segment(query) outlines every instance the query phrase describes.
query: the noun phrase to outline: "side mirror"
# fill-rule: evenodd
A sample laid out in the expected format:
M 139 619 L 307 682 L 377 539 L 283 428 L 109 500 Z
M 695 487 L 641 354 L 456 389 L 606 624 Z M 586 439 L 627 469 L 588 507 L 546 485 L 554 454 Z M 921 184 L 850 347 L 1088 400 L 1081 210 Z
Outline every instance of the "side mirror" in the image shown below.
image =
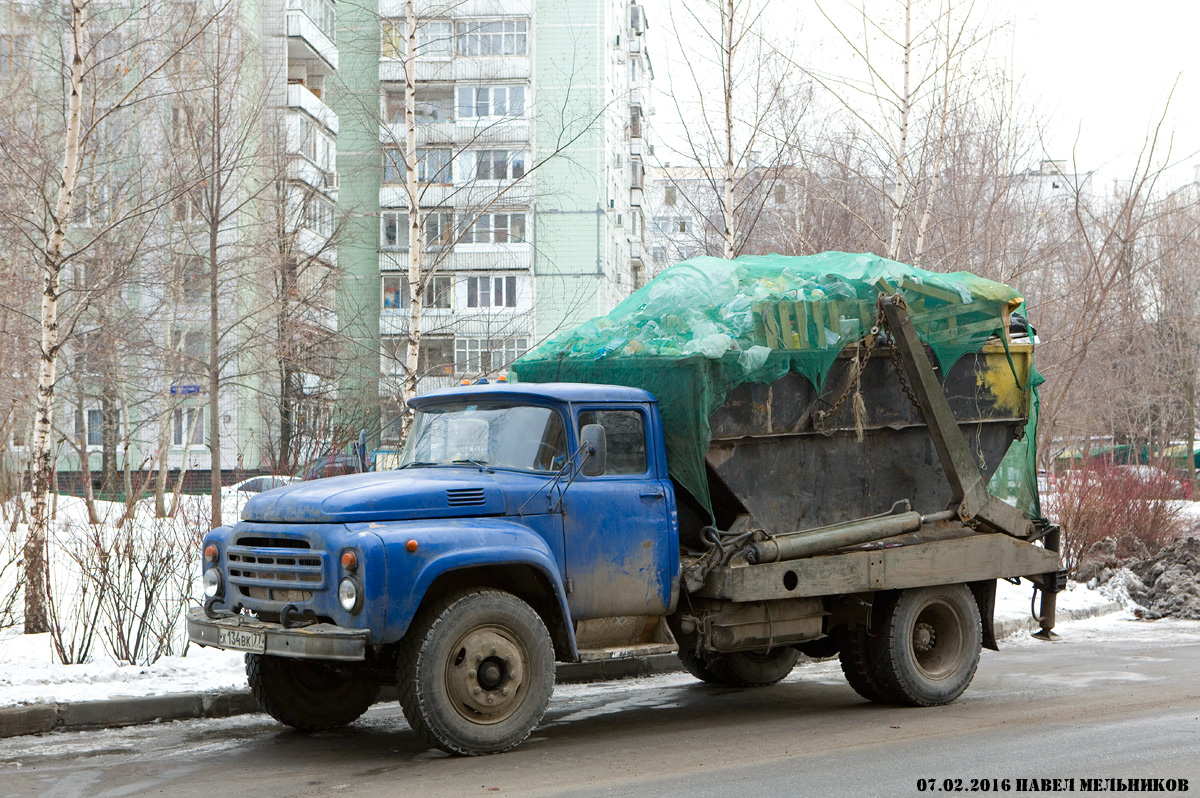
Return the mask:
M 606 435 L 604 427 L 598 424 L 589 424 L 583 426 L 580 432 L 582 453 L 581 472 L 586 476 L 592 477 L 603 475 L 606 467 Z

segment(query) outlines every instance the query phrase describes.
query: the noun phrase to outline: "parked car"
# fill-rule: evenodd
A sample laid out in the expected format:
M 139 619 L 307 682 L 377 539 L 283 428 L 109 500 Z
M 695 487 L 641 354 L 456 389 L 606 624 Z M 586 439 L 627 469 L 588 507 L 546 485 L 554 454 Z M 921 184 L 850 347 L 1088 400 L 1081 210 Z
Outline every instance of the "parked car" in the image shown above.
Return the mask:
M 359 459 L 354 455 L 339 453 L 322 455 L 312 460 L 298 473 L 297 478 L 302 481 L 306 481 L 347 474 L 358 473 L 362 470 Z
M 246 479 L 232 485 L 222 488 L 222 504 L 228 507 L 240 508 L 242 504 L 251 497 L 265 491 L 284 486 L 297 481 L 295 477 L 283 475 L 261 475 Z

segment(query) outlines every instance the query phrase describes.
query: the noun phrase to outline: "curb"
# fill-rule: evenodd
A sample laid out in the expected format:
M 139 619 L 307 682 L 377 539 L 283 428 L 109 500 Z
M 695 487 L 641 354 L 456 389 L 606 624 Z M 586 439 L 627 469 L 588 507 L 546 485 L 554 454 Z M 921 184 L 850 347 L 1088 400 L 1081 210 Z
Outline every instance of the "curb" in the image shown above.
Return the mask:
M 58 730 L 85 730 L 126 726 L 165 721 L 205 718 L 223 718 L 262 711 L 248 689 L 210 693 L 189 692 L 158 696 L 118 697 L 106 700 L 21 706 L 0 708 L 0 738 L 43 733 Z M 556 668 L 556 684 L 570 684 L 638 677 L 683 671 L 682 665 L 673 653 L 653 656 L 559 664 Z M 1108 603 L 1081 610 L 1064 610 L 1057 613 L 1057 621 L 1081 620 L 1121 611 L 1119 603 Z M 994 628 L 998 640 L 1020 632 L 1037 630 L 1040 626 L 1031 618 L 995 621 Z M 384 688 L 380 697 L 381 702 L 397 700 L 395 688 Z

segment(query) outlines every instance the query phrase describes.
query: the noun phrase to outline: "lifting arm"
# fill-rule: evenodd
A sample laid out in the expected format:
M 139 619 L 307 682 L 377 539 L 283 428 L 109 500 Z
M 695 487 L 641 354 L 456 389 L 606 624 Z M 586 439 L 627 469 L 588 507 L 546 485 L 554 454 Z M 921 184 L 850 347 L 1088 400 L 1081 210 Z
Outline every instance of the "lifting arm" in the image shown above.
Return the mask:
M 953 413 L 908 313 L 903 298 L 897 294 L 880 296 L 880 304 L 892 335 L 893 344 L 903 365 L 952 490 L 950 509 L 954 509 L 964 524 L 987 531 L 1000 532 L 1027 540 L 1032 531 L 1032 524 L 1020 511 L 990 494 L 985 480 Z

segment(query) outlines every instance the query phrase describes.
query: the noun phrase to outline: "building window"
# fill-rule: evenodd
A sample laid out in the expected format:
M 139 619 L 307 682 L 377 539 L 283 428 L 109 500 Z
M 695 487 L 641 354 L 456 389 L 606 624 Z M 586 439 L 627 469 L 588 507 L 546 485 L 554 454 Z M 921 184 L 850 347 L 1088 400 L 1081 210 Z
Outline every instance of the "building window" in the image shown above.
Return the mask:
M 172 443 L 176 446 L 183 446 L 186 438 L 188 446 L 202 446 L 204 442 L 204 408 L 176 408 L 173 415 L 173 430 Z
M 418 58 L 447 57 L 451 55 L 452 30 L 450 22 L 435 20 L 418 20 L 416 53 Z M 382 30 L 381 57 L 386 58 L 403 59 L 406 53 L 406 24 L 403 18 L 383 19 Z
M 455 23 L 455 49 L 458 56 L 485 56 L 518 55 L 522 56 L 527 54 L 527 41 L 528 19 L 513 20 L 467 21 Z
M 302 10 L 309 18 L 331 41 L 335 40 L 336 24 L 336 10 L 334 0 L 288 0 L 288 7 Z
M 467 308 L 515 308 L 517 304 L 517 278 L 514 274 L 506 276 L 471 276 L 467 278 Z
M 420 342 L 420 352 L 418 366 L 419 376 L 449 376 L 453 374 L 455 361 L 453 339 L 448 337 L 422 336 Z M 407 338 L 403 336 L 384 336 L 382 340 L 386 372 L 394 374 L 403 374 L 407 351 Z
M 332 203 L 320 198 L 314 194 L 309 197 L 304 207 L 304 226 L 322 237 L 327 238 L 331 237 L 333 233 L 333 224 L 334 211 Z
M 409 250 L 409 216 L 407 211 L 382 211 L 381 216 L 381 248 L 385 250 Z M 453 245 L 453 211 L 439 209 L 424 211 L 424 247 L 431 249 Z
M 641 110 L 640 106 L 635 105 L 630 108 L 630 135 L 634 138 L 638 138 L 642 136 L 641 123 Z
M 521 117 L 525 112 L 525 86 L 480 86 L 478 87 L 459 87 L 458 92 L 458 119 L 478 118 Z
M 203 189 L 195 188 L 178 195 L 172 205 L 172 220 L 178 224 L 199 224 L 204 222 L 203 211 Z
M 643 188 L 644 168 L 640 160 L 633 160 L 630 162 L 631 176 L 631 188 Z
M 76 190 L 71 216 L 71 224 L 79 226 L 105 225 L 115 214 L 111 213 L 117 187 L 105 184 L 81 184 Z
M 204 257 L 197 255 L 185 255 L 180 260 L 180 267 L 179 282 L 180 296 L 187 301 L 198 301 L 208 297 L 209 281 Z
M 86 441 L 88 446 L 103 446 L 103 414 L 101 410 L 97 409 L 90 409 L 86 411 L 87 421 Z
M 515 337 L 502 339 L 468 338 L 459 337 L 455 342 L 455 369 L 458 374 L 471 374 L 486 373 L 504 369 L 528 349 L 527 339 L 523 337 Z
M 526 242 L 526 216 L 525 212 L 511 213 L 482 213 L 467 227 L 462 232 L 458 241 L 462 244 L 502 244 Z M 463 222 L 464 226 L 468 220 L 464 218 Z
M 479 150 L 469 153 L 474 159 L 473 179 L 480 180 L 496 180 L 521 179 L 525 174 L 525 154 L 523 150 Z
M 383 279 L 383 310 L 405 309 L 409 308 L 409 284 L 407 275 L 395 274 L 384 274 Z M 428 282 L 423 306 L 427 309 L 451 309 L 451 304 L 453 281 L 451 276 L 433 276 Z
M 773 189 L 774 197 L 774 202 L 777 204 L 784 204 L 786 199 L 786 187 L 782 184 L 776 184 Z
M 453 104 L 453 92 L 441 94 L 422 90 L 418 90 L 415 95 L 414 119 L 417 124 L 426 124 L 449 121 Z M 403 125 L 405 121 L 405 94 L 402 88 L 390 89 L 385 89 L 385 121 L 392 125 Z
M 451 150 L 447 148 L 418 148 L 416 152 L 417 180 L 421 183 L 451 183 Z M 406 173 L 403 152 L 398 148 L 386 148 L 384 154 L 383 182 L 389 185 L 404 184 Z
M 675 206 L 677 199 L 677 191 L 675 186 L 667 186 L 664 190 L 664 204 L 670 206 Z
M 336 147 L 334 139 L 316 122 L 304 116 L 295 115 L 299 117 L 301 139 L 301 154 L 309 161 L 324 171 L 332 171 L 334 167 Z

